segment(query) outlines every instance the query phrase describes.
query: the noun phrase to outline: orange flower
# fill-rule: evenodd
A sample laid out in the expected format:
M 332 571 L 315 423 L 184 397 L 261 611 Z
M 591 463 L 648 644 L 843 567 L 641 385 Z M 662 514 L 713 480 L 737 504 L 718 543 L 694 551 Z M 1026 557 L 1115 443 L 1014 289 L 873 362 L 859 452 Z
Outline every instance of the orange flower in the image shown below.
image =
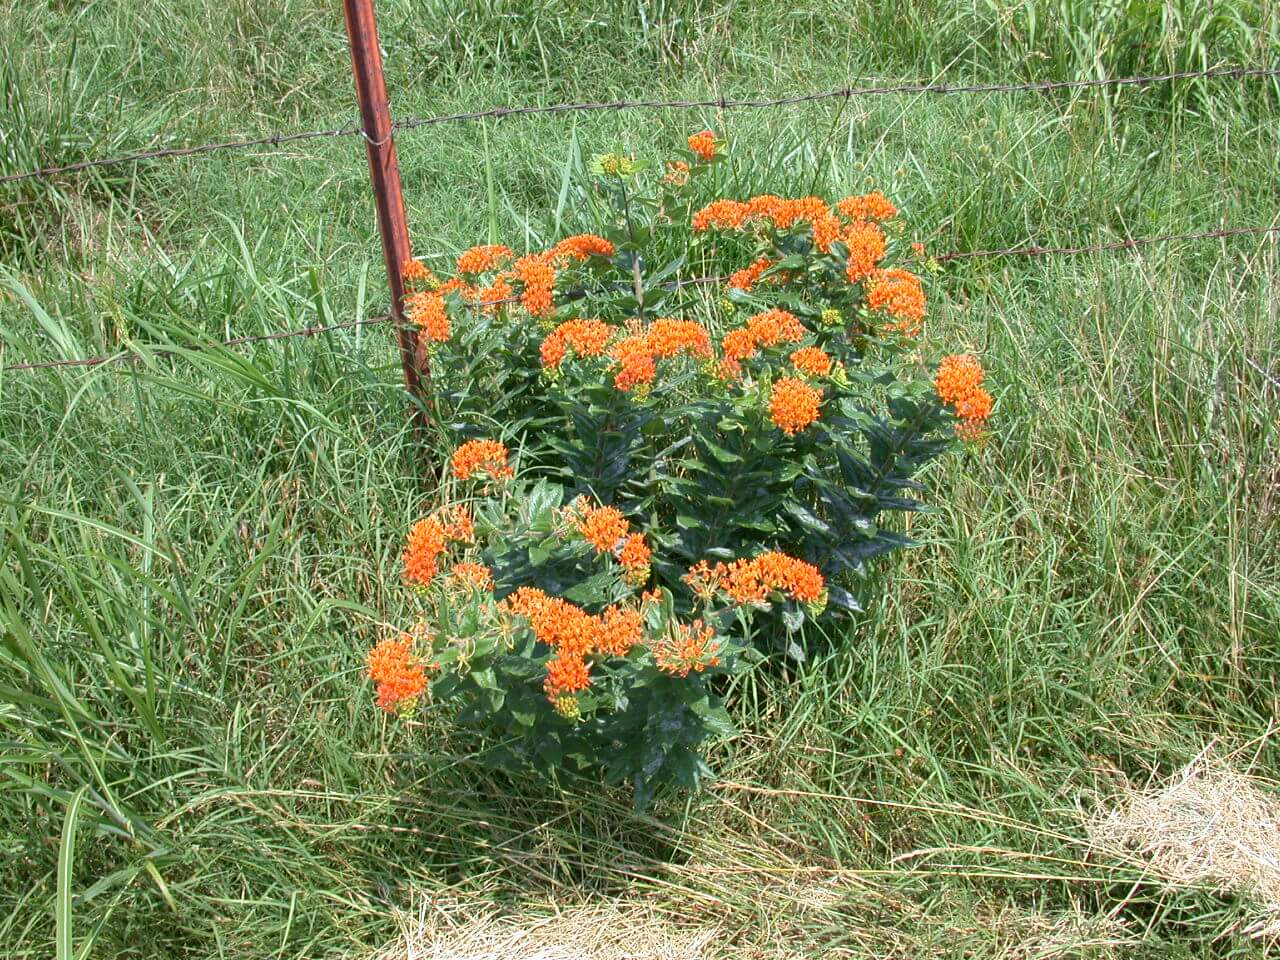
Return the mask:
M 618 560 L 623 567 L 631 569 L 648 567 L 651 559 L 651 552 L 643 534 L 633 533 L 626 537 L 618 551 Z
M 985 389 L 978 387 L 965 397 L 957 401 L 955 405 L 956 416 L 968 421 L 984 421 L 988 419 L 992 411 L 993 402 L 991 396 Z
M 608 340 L 616 328 L 597 319 L 578 318 L 561 323 L 545 338 L 540 348 L 541 362 L 544 367 L 553 369 L 559 366 L 566 353 L 566 347 L 572 347 L 577 356 L 590 357 L 603 355 Z
M 500 244 L 475 245 L 461 254 L 457 259 L 457 268 L 459 273 L 470 274 L 478 274 L 491 269 L 501 262 L 514 256 L 514 252 L 507 246 Z
M 985 373 L 980 363 L 974 356 L 966 354 L 958 354 L 945 357 L 939 365 L 935 378 L 936 393 L 943 404 L 954 406 L 980 389 Z
M 704 130 L 690 136 L 687 141 L 690 150 L 694 152 L 702 162 L 710 162 L 717 155 L 718 149 L 715 134 L 709 130 Z
M 488 567 L 478 563 L 463 562 L 455 565 L 449 573 L 448 582 L 454 586 L 470 588 L 480 591 L 488 591 L 493 589 L 492 570 Z
M 430 584 L 438 570 L 438 557 L 445 549 L 447 541 L 447 534 L 444 527 L 438 519 L 431 517 L 416 522 L 409 532 L 403 557 L 406 581 L 424 586 Z
M 833 243 L 837 240 L 842 239 L 842 223 L 830 213 L 816 217 L 810 221 L 815 247 L 821 252 L 825 253 L 829 252 Z
M 867 194 L 849 197 L 837 202 L 837 209 L 851 221 L 887 221 L 897 216 L 899 209 L 878 190 Z
M 499 605 L 503 612 L 526 619 L 537 640 L 564 656 L 582 657 L 593 651 L 602 626 L 599 619 L 590 615 L 575 605 L 557 597 L 551 597 L 536 588 L 521 587 Z
M 514 265 L 515 274 L 522 286 L 521 302 L 527 311 L 534 316 L 544 316 L 551 313 L 554 306 L 552 298 L 556 276 L 555 270 L 546 254 L 532 254 L 519 258 Z
M 510 301 L 513 297 L 513 289 L 509 280 L 515 275 L 510 272 L 505 271 L 497 274 L 491 285 L 478 291 L 477 300 L 486 313 L 493 313 L 503 302 Z
M 611 352 L 612 357 L 617 361 L 617 371 L 614 381 L 615 388 L 623 392 L 629 392 L 637 387 L 651 385 L 656 375 L 656 363 L 647 336 L 640 334 L 629 336 L 615 344 Z
M 791 598 L 803 602 L 814 602 L 820 599 L 825 587 L 825 580 L 816 566 L 777 551 L 771 551 L 752 559 L 738 559 L 727 564 L 718 562 L 713 568 L 703 561 L 690 568 L 683 579 L 698 597 L 707 601 L 717 592 L 722 591 L 739 604 L 764 603 L 772 591 L 778 591 Z
M 785 377 L 778 380 L 773 386 L 769 405 L 771 420 L 789 436 L 800 432 L 817 420 L 821 398 L 820 392 L 803 381 L 792 377 Z
M 669 635 L 658 640 L 653 647 L 654 660 L 659 669 L 669 674 L 687 677 L 691 671 L 702 672 L 709 667 L 719 666 L 719 645 L 714 641 L 715 631 L 700 619 L 688 624 L 676 624 Z
M 796 316 L 786 311 L 778 309 L 772 309 L 749 318 L 746 328 L 760 347 L 771 347 L 780 343 L 801 340 L 806 334 L 806 329 Z
M 709 566 L 706 561 L 702 560 L 689 569 L 682 579 L 697 597 L 705 601 L 711 599 L 721 586 L 723 574 L 726 568 L 724 564 L 718 564 L 714 567 Z
M 612 552 L 621 540 L 627 535 L 629 523 L 617 508 L 609 506 L 596 507 L 584 506 L 574 523 L 579 533 L 593 545 L 598 553 Z
M 636 644 L 640 642 L 643 632 L 643 621 L 640 611 L 636 609 L 625 609 L 610 605 L 599 618 L 601 623 L 596 649 L 603 655 L 626 656 Z
M 820 599 L 825 585 L 824 579 L 816 566 L 778 551 L 771 551 L 757 557 L 753 562 L 759 579 L 770 588 L 781 592 L 800 602 L 812 603 Z
M 552 261 L 561 261 L 571 259 L 585 261 L 592 256 L 611 257 L 615 251 L 614 244 L 605 238 L 593 234 L 585 233 L 564 238 L 553 247 L 549 254 Z
M 483 473 L 494 479 L 505 479 L 513 476 L 513 469 L 507 465 L 508 455 L 507 447 L 497 441 L 481 439 L 468 441 L 456 449 L 451 460 L 452 470 L 455 477 L 460 480 L 468 480 L 477 473 Z
M 737 289 L 748 292 L 753 289 L 762 274 L 775 263 L 767 258 L 759 258 L 749 266 L 733 273 L 729 278 L 727 285 L 730 289 Z
M 410 321 L 418 325 L 431 340 L 439 342 L 448 341 L 451 331 L 450 322 L 443 294 L 439 290 L 415 292 L 406 298 L 406 312 Z
M 748 213 L 748 207 L 741 202 L 725 199 L 712 202 L 695 213 L 692 218 L 692 226 L 695 231 L 704 231 L 710 228 L 725 229 L 738 229 L 743 225 Z
M 431 284 L 435 278 L 429 269 L 420 261 L 410 258 L 402 265 L 402 281 L 406 284 Z
M 469 509 L 464 505 L 459 504 L 442 508 L 437 515 L 439 521 L 445 537 L 447 541 L 457 541 L 470 542 L 474 540 L 474 523 Z
M 790 356 L 791 363 L 798 371 L 816 377 L 825 377 L 830 371 L 832 364 L 832 359 L 828 354 L 819 348 L 810 346 L 796 350 Z
M 849 251 L 846 272 L 846 276 L 850 283 L 856 283 L 871 275 L 886 254 L 886 242 L 884 234 L 880 227 L 873 223 L 860 223 L 853 223 L 845 232 L 844 241 Z
M 377 707 L 392 713 L 409 706 L 426 690 L 425 668 L 413 654 L 413 637 L 406 633 L 397 638 L 388 638 L 379 642 L 368 654 L 368 675 L 376 685 Z
M 663 178 L 663 183 L 673 186 L 682 186 L 688 182 L 690 169 L 689 164 L 683 161 L 678 160 L 669 162 L 666 164 L 666 173 Z
M 585 690 L 591 682 L 587 666 L 581 656 L 562 655 L 547 662 L 547 675 L 543 687 L 549 701 L 554 703 L 563 695 Z
M 966 442 L 980 444 L 984 442 L 987 436 L 984 420 L 963 420 L 954 425 L 956 438 Z
M 726 333 L 722 341 L 722 349 L 726 358 L 736 365 L 737 362 L 755 355 L 758 349 L 756 339 L 752 332 L 746 328 L 737 328 Z
M 649 351 L 657 358 L 671 358 L 682 352 L 705 358 L 711 355 L 711 342 L 709 333 L 702 325 L 693 321 L 669 318 L 660 318 L 652 323 L 645 334 Z
M 926 299 L 919 277 L 903 269 L 874 270 L 869 279 L 866 298 L 867 307 L 872 310 L 884 312 L 895 318 L 898 322 L 885 325 L 887 329 L 896 331 L 910 337 L 918 333 L 926 311 Z

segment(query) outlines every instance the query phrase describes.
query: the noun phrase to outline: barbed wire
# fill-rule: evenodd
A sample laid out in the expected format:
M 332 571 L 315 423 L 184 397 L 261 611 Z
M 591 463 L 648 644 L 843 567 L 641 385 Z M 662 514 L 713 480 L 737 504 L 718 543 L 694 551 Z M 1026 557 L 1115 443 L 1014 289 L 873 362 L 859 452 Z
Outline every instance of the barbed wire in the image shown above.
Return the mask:
M 1226 228 L 1189 233 L 1169 234 L 1081 246 L 1027 246 L 971 251 L 956 251 L 928 256 L 933 262 L 942 263 L 966 259 L 1084 254 L 1136 249 L 1157 243 L 1224 238 L 1248 235 L 1280 234 L 1280 225 Z M 263 334 L 242 336 L 207 345 L 198 343 L 179 348 L 167 347 L 147 350 L 145 356 L 164 358 L 216 348 L 226 349 L 253 343 L 315 336 L 352 328 L 386 323 L 393 319 L 389 314 L 375 317 Z M 0 373 L 69 367 L 92 367 L 111 363 L 141 360 L 144 355 L 137 353 L 118 353 L 84 358 L 29 362 L 0 366 Z M 673 281 L 668 286 L 674 290 L 688 286 L 711 285 L 727 282 L 729 275 L 706 275 Z M 475 308 L 520 302 L 518 295 L 470 304 Z M 575 290 L 565 295 L 569 297 L 586 295 L 589 291 Z
M 891 95 L 943 95 L 1009 92 L 1046 92 L 1063 90 L 1152 85 L 1156 83 L 1196 79 L 1245 79 L 1280 76 L 1280 67 L 1217 68 L 1115 78 L 967 84 L 916 83 L 861 87 L 850 86 L 775 98 L 731 99 L 726 97 L 677 100 L 620 100 L 593 102 L 566 102 L 547 105 L 499 106 L 481 110 L 402 119 L 393 123 L 391 129 L 406 131 L 433 125 L 488 119 L 574 112 L 645 109 L 725 109 L 782 107 L 826 100 Z M 202 144 L 144 150 L 115 156 L 46 166 L 22 172 L 0 175 L 0 184 L 47 178 L 67 173 L 158 159 L 184 157 L 255 147 L 272 146 L 315 139 L 365 135 L 360 125 L 282 133 L 243 139 L 228 139 Z

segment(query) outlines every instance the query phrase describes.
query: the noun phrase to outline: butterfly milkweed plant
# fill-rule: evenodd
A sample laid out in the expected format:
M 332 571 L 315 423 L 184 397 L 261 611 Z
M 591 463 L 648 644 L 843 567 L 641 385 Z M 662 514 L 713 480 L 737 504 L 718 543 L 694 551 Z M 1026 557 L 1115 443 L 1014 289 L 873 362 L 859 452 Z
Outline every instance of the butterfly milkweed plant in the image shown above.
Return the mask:
M 430 704 L 478 727 L 504 765 L 630 781 L 642 809 L 663 787 L 695 788 L 708 773 L 706 748 L 734 731 L 725 703 L 736 676 L 768 657 L 805 658 L 808 621 L 838 623 L 859 611 L 859 587 L 870 559 L 910 544 L 893 515 L 921 509 L 919 472 L 951 447 L 982 441 L 992 406 L 978 359 L 938 348 L 923 335 L 927 309 L 920 248 L 906 241 L 898 208 L 879 192 L 839 199 L 713 196 L 727 161 L 724 142 L 705 130 L 660 170 L 620 153 L 595 158 L 579 199 L 600 232 L 565 237 L 546 250 L 522 253 L 497 243 L 465 250 L 451 276 L 437 276 L 416 260 L 405 265 L 409 309 L 430 365 L 434 412 L 452 449 L 438 506 L 409 529 L 403 559 L 415 627 L 377 643 L 367 661 L 379 708 L 406 718 Z

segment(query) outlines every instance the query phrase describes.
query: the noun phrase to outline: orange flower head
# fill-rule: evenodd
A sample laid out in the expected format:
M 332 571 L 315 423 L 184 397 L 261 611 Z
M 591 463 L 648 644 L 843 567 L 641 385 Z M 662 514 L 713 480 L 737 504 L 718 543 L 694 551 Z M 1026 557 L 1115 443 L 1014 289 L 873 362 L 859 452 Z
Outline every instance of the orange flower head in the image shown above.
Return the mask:
M 706 328 L 697 322 L 670 318 L 660 318 L 652 323 L 646 333 L 646 337 L 649 351 L 657 358 L 671 358 L 682 352 L 702 358 L 710 357 L 712 352 L 710 336 Z
M 615 245 L 608 240 L 595 234 L 584 233 L 564 238 L 553 247 L 549 254 L 553 263 L 570 260 L 585 261 L 592 256 L 609 257 L 615 253 Z
M 468 274 L 478 274 L 489 270 L 514 256 L 514 252 L 507 246 L 500 244 L 475 245 L 462 253 L 457 259 L 457 268 L 459 273 Z
M 709 130 L 704 130 L 690 136 L 687 141 L 690 150 L 697 155 L 702 162 L 709 162 L 714 159 L 718 151 L 718 147 L 715 134 Z
M 450 322 L 444 297 L 441 291 L 419 291 L 408 296 L 405 302 L 407 315 L 411 322 L 417 325 L 431 341 L 442 342 L 449 340 L 451 331 Z
M 846 270 L 846 276 L 850 283 L 857 283 L 872 275 L 886 255 L 886 240 L 882 229 L 875 223 L 857 222 L 847 228 L 843 238 L 849 252 Z
M 746 328 L 760 347 L 771 347 L 784 342 L 793 342 L 803 339 L 807 332 L 800 320 L 794 314 L 780 309 L 772 309 L 749 318 Z
M 663 178 L 664 183 L 671 186 L 682 186 L 688 182 L 690 169 L 689 164 L 684 161 L 678 160 L 669 162 L 666 164 L 666 172 Z
M 601 626 L 596 645 L 597 652 L 604 655 L 624 657 L 640 642 L 643 632 L 643 619 L 639 609 L 621 608 L 615 605 L 607 608 L 600 617 Z
M 594 357 L 603 355 L 608 341 L 616 328 L 598 319 L 575 318 L 561 323 L 545 338 L 540 349 L 541 362 L 545 368 L 556 369 L 565 356 L 567 347 L 571 347 L 578 357 Z
M 837 203 L 837 209 L 851 221 L 873 221 L 882 222 L 893 219 L 899 213 L 898 208 L 879 191 L 875 191 L 868 194 L 848 197 Z
M 746 219 L 748 212 L 747 205 L 737 201 L 726 199 L 721 199 L 708 204 L 695 213 L 692 218 L 692 226 L 695 231 L 701 232 L 710 229 L 735 230 L 741 228 Z
M 587 666 L 581 656 L 562 655 L 547 662 L 547 675 L 543 687 L 549 701 L 555 704 L 562 696 L 585 690 L 591 682 Z
M 926 300 L 920 278 L 906 270 L 899 269 L 875 270 L 869 278 L 866 296 L 867 306 L 870 310 L 884 312 L 897 321 L 886 325 L 886 329 L 897 331 L 907 336 L 913 336 L 918 333 L 926 312 Z
M 507 271 L 497 273 L 491 285 L 480 289 L 477 293 L 477 301 L 486 313 L 493 313 L 505 302 L 511 301 L 515 296 L 510 281 L 514 274 Z
M 729 278 L 727 285 L 730 289 L 736 289 L 748 292 L 752 290 L 762 274 L 775 263 L 767 258 L 759 258 L 749 266 L 733 273 Z
M 618 551 L 618 560 L 623 567 L 630 569 L 647 568 L 651 560 L 651 550 L 648 546 L 644 535 L 640 533 L 633 533 L 626 537 Z
M 474 538 L 474 523 L 470 511 L 465 505 L 457 504 L 442 508 L 436 515 L 443 531 L 446 541 L 453 541 L 472 542 Z
M 955 403 L 955 415 L 966 421 L 984 422 L 990 417 L 993 405 L 992 397 L 985 389 L 978 387 Z
M 407 285 L 429 285 L 435 281 L 434 275 L 421 261 L 411 258 L 402 265 L 402 281 Z
M 388 712 L 397 712 L 411 706 L 425 691 L 427 683 L 424 665 L 413 655 L 413 637 L 406 633 L 397 638 L 388 638 L 379 642 L 368 654 L 368 676 L 376 684 L 377 706 Z
M 478 473 L 485 475 L 493 479 L 506 479 L 513 476 L 513 469 L 507 464 L 508 456 L 507 448 L 498 441 L 484 439 L 468 441 L 457 448 L 452 457 L 451 464 L 454 476 L 460 480 L 468 480 Z
M 608 553 L 613 551 L 618 544 L 628 533 L 629 523 L 616 507 L 606 506 L 593 508 L 588 506 L 582 512 L 575 523 L 578 532 L 595 547 L 597 553 Z
M 962 441 L 982 445 L 987 438 L 988 434 L 984 420 L 961 420 L 954 425 L 955 436 Z
M 945 356 L 939 365 L 935 378 L 935 388 L 939 399 L 944 405 L 954 406 L 971 395 L 981 387 L 985 374 L 980 362 L 973 355 L 963 354 Z
M 491 568 L 481 564 L 468 562 L 455 564 L 448 575 L 448 581 L 452 586 L 484 592 L 491 591 L 494 587 Z
M 638 387 L 651 385 L 656 377 L 656 363 L 647 335 L 635 334 L 625 338 L 614 345 L 611 354 L 617 363 L 617 370 L 614 380 L 615 388 L 623 392 L 630 392 Z
M 438 571 L 438 558 L 445 550 L 448 538 L 444 525 L 437 518 L 429 517 L 415 523 L 409 532 L 403 557 L 406 582 L 423 586 L 429 585 Z
M 828 375 L 832 366 L 832 359 L 827 353 L 819 348 L 810 346 L 798 349 L 790 355 L 790 361 L 797 371 L 816 377 L 824 377 Z
M 521 302 L 525 309 L 533 316 L 547 316 L 554 310 L 553 294 L 556 277 L 556 272 L 547 254 L 531 254 L 518 259 L 514 266 L 515 276 L 522 285 Z
M 735 362 L 752 357 L 758 352 L 758 346 L 756 338 L 749 328 L 737 328 L 726 333 L 722 340 L 722 349 L 726 358 Z
M 773 422 L 790 437 L 806 428 L 818 419 L 819 407 L 821 400 L 820 392 L 802 380 L 792 377 L 785 377 L 779 379 L 773 386 L 769 404 L 770 415 Z
M 715 631 L 700 619 L 688 624 L 675 624 L 669 635 L 663 637 L 654 644 L 653 651 L 655 664 L 664 672 L 686 678 L 690 672 L 702 672 L 709 667 L 719 666 L 719 645 L 715 640 Z
M 810 220 L 815 247 L 821 252 L 826 253 L 830 252 L 832 244 L 836 241 L 842 239 L 842 233 L 843 227 L 839 219 L 832 215 L 826 214 Z
M 800 602 L 811 603 L 820 599 L 825 587 L 825 581 L 817 567 L 806 562 L 777 551 L 770 551 L 755 558 L 753 562 L 760 581 L 770 589 L 778 591 Z

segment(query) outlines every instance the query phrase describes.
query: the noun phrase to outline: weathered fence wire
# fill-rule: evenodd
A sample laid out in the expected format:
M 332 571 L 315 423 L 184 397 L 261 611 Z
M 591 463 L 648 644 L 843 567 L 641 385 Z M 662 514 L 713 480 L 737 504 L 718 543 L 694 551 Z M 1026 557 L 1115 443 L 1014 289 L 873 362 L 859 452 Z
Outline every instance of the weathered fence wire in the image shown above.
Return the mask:
M 0 373 L 71 367 L 92 367 L 113 363 L 142 360 L 145 356 L 162 358 L 180 356 L 182 352 L 199 352 L 212 348 L 231 348 L 260 342 L 281 340 L 299 337 L 312 337 L 351 328 L 387 323 L 392 319 L 389 314 L 375 317 L 277 332 L 236 337 L 213 345 L 194 344 L 180 348 L 168 347 L 147 348 L 144 353 L 126 352 L 82 358 L 29 362 L 0 366 Z M 1065 256 L 1139 249 L 1154 244 L 1170 242 L 1226 238 L 1250 235 L 1280 234 L 1280 225 L 1214 229 L 1190 233 L 1168 234 L 1081 246 L 1026 246 L 984 250 L 950 252 L 933 255 L 931 259 L 939 263 L 978 258 L 1031 257 L 1057 255 Z M 719 284 L 728 281 L 728 275 L 708 275 L 673 281 L 672 287 Z M 519 297 L 509 297 L 478 303 L 472 306 L 493 306 L 518 302 Z

